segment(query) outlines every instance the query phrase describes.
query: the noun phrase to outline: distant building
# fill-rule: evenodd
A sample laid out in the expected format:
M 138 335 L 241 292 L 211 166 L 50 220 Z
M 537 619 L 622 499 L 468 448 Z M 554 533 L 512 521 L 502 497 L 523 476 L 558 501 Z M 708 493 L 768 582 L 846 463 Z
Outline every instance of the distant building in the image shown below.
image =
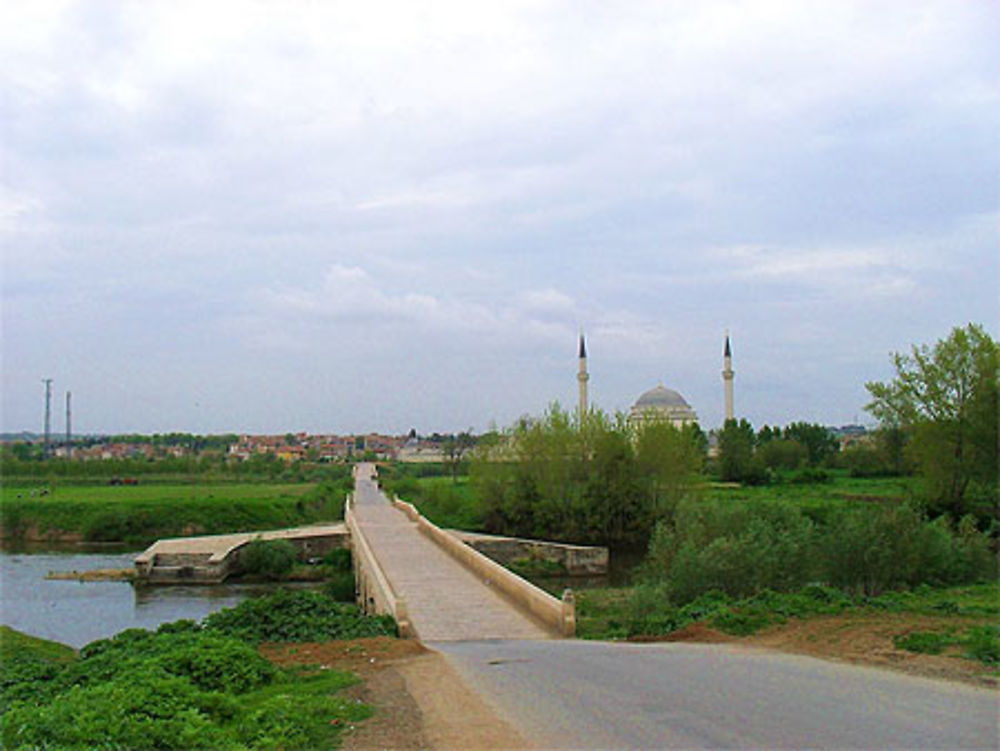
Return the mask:
M 678 391 L 664 387 L 661 383 L 641 395 L 632 407 L 628 418 L 630 425 L 637 428 L 651 422 L 660 421 L 666 421 L 678 427 L 698 422 L 698 418 L 696 413 Z

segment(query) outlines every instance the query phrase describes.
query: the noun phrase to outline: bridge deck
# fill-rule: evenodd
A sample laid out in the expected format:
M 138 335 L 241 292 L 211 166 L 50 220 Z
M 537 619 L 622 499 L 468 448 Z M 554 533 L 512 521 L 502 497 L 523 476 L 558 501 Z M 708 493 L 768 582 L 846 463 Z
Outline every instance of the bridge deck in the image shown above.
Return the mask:
M 425 641 L 443 641 L 493 639 L 547 639 L 552 635 L 499 593 L 494 591 L 419 531 L 414 523 L 392 506 L 371 480 L 360 476 L 356 482 L 355 515 L 369 544 L 396 592 L 405 599 L 411 623 L 418 636 Z

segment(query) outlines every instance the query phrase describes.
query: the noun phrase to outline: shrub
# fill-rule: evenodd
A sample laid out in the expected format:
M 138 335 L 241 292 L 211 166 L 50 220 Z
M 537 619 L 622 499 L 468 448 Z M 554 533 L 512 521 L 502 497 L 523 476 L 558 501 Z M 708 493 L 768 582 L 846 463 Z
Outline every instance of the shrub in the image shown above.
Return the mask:
M 350 571 L 338 571 L 328 577 L 327 581 L 324 587 L 325 594 L 340 602 L 349 603 L 355 602 L 357 594 L 354 574 Z
M 987 535 L 978 532 L 971 517 L 961 520 L 957 534 L 944 516 L 928 522 L 916 508 L 904 505 L 896 507 L 881 507 L 853 510 L 836 515 L 828 525 L 821 546 L 827 580 L 835 586 L 873 596 L 889 589 L 927 584 L 940 585 L 975 582 L 989 575 L 994 567 Z
M 667 582 L 671 598 L 676 604 L 684 604 L 711 590 L 718 590 L 732 596 L 746 596 L 765 589 L 787 590 L 802 586 L 813 578 L 814 525 L 792 506 L 775 504 L 740 506 L 719 502 L 685 502 L 679 505 L 673 524 L 660 523 L 655 529 L 645 569 L 646 575 Z
M 322 559 L 322 563 L 337 571 L 352 571 L 352 553 L 350 548 L 336 548 L 329 551 Z
M 273 580 L 279 579 L 288 574 L 294 565 L 297 557 L 293 544 L 287 540 L 280 539 L 274 540 L 264 540 L 259 538 L 251 541 L 239 552 L 239 564 L 244 573 L 262 577 Z
M 926 654 L 939 654 L 948 646 L 955 642 L 951 634 L 932 632 L 912 632 L 894 638 L 894 646 L 899 649 Z
M 320 641 L 396 634 L 396 624 L 390 616 L 365 617 L 358 607 L 338 602 L 328 595 L 304 590 L 281 590 L 273 595 L 245 600 L 237 606 L 211 614 L 204 621 L 205 629 L 242 639 L 251 643 L 289 641 Z
M 984 626 L 971 628 L 965 640 L 966 655 L 981 662 L 992 665 L 1000 664 L 1000 627 L 994 626 Z
M 635 587 L 628 601 L 626 611 L 628 619 L 626 630 L 628 636 L 651 635 L 668 633 L 678 628 L 678 618 L 677 609 L 670 603 L 667 591 L 663 585 L 644 583 Z

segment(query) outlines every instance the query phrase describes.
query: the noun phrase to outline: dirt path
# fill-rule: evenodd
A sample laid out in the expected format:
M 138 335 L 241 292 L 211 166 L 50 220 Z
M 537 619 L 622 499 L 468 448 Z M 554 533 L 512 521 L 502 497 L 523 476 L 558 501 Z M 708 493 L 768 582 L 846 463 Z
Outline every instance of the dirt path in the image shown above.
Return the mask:
M 318 664 L 355 673 L 364 681 L 343 693 L 349 698 L 355 698 L 375 708 L 374 716 L 345 733 L 343 748 L 349 751 L 365 749 L 526 749 L 534 748 L 476 693 L 468 688 L 443 655 L 428 649 L 415 640 L 380 638 L 310 644 L 263 645 L 262 653 L 278 664 Z

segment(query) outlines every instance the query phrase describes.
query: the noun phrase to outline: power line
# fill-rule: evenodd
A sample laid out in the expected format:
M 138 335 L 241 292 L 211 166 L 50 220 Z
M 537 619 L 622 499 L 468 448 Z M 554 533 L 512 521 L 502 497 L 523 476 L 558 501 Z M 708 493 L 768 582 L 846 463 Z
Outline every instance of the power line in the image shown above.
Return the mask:
M 72 442 L 71 419 L 71 392 L 67 390 L 66 395 L 66 458 L 72 458 Z

